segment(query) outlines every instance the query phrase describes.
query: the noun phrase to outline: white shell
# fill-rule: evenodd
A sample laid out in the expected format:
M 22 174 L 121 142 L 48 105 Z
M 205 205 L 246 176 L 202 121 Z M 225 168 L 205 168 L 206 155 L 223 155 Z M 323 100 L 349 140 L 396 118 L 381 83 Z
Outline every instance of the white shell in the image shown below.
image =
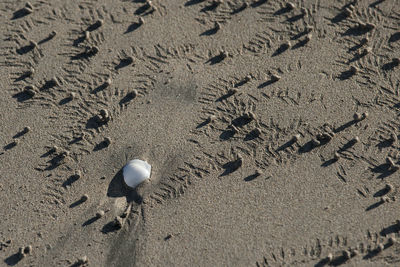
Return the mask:
M 124 166 L 123 171 L 124 181 L 129 187 L 134 188 L 136 187 L 144 181 L 150 178 L 151 169 L 151 165 L 149 164 L 145 161 L 137 159 L 135 159 L 130 161 Z

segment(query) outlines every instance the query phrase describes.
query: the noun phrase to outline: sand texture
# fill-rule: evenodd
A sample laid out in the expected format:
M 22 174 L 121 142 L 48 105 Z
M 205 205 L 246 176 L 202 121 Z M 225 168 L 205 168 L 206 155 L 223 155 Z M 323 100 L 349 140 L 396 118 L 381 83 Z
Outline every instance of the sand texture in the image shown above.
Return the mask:
M 1 0 L 0 5 L 0 123 L 0 266 L 340 266 L 400 266 L 400 140 L 400 0 L 291 0 L 151 0 L 29 0 Z M 151 177 L 134 190 L 124 184 L 122 169 L 131 159 L 141 159 L 151 164 Z

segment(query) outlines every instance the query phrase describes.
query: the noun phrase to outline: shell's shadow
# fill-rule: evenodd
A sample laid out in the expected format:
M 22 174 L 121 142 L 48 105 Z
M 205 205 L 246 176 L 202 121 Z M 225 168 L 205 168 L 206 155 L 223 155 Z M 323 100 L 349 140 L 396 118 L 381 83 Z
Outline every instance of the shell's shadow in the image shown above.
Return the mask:
M 19 263 L 22 259 L 21 255 L 19 254 L 21 253 L 16 253 L 6 258 L 4 261 L 8 266 L 14 266 Z
M 121 168 L 115 175 L 109 184 L 109 186 L 107 192 L 107 196 L 110 197 L 114 198 L 121 197 L 126 197 L 127 203 L 134 202 L 137 204 L 141 204 L 143 200 L 142 196 L 138 194 L 137 190 L 131 189 L 125 185 L 123 178 L 123 169 Z

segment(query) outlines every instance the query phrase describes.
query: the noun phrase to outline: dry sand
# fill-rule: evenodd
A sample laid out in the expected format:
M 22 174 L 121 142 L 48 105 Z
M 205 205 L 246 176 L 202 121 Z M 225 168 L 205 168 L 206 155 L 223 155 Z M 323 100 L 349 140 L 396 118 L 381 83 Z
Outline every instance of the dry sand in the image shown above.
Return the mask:
M 400 0 L 323 1 L 221 0 L 155 1 L 127 0 L 89 0 L 85 1 L 41 0 L 22 1 L 4 0 L 0 2 L 1 149 L 0 154 L 0 266 L 354 266 L 400 266 L 399 154 L 400 68 Z M 146 159 L 152 166 L 151 180 L 134 190 L 127 189 L 122 180 L 122 167 L 133 158 Z

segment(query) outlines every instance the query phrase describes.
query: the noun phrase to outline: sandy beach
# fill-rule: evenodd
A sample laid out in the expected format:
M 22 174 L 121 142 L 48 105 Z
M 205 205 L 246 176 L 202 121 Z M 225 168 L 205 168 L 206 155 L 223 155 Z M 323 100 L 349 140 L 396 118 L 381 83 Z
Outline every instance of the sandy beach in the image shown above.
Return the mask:
M 183 0 L 88 0 L 84 1 L 40 0 L 23 1 L 3 0 L 0 4 L 0 79 L 1 83 L 0 126 L 0 266 L 344 266 L 400 266 L 400 212 L 399 208 L 400 176 L 400 0 L 323 1 L 319 0 Z M 132 159 L 140 159 L 151 165 L 150 177 L 134 189 L 126 185 L 123 168 Z

